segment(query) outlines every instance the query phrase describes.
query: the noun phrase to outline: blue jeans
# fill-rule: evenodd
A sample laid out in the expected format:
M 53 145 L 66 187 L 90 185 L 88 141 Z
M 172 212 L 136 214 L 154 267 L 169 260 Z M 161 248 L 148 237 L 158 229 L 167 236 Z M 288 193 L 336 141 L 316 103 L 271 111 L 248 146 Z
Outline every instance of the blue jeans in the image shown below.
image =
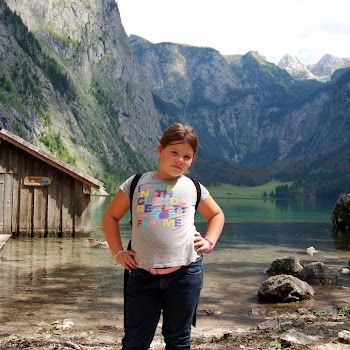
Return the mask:
M 172 273 L 164 275 L 153 275 L 149 272 L 142 269 L 131 270 L 127 286 L 126 316 L 125 319 L 125 333 L 122 343 L 122 350 L 148 350 L 152 341 L 162 312 L 163 310 L 163 321 L 162 332 L 166 346 L 166 350 L 190 349 L 191 324 L 198 304 L 200 294 L 203 284 L 203 277 L 202 256 L 194 262 Z

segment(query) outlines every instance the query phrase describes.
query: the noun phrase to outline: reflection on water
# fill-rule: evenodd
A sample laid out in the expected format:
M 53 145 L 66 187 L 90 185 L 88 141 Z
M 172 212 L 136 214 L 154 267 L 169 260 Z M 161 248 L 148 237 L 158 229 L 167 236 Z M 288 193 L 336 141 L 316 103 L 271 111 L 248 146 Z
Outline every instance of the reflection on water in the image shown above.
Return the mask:
M 52 322 L 58 319 L 71 318 L 78 324 L 115 325 L 116 320 L 122 321 L 122 269 L 116 267 L 106 246 L 100 242 L 104 240 L 101 223 L 101 218 L 112 197 L 93 197 L 92 206 L 92 228 L 91 239 L 48 238 L 44 239 L 26 238 L 10 239 L 0 252 L 0 262 L 1 284 L 0 292 L 1 320 L 1 334 L 11 333 L 15 330 L 33 327 L 41 321 Z M 348 266 L 350 244 L 348 235 L 340 233 L 334 235 L 330 219 L 333 203 L 310 201 L 271 201 L 244 199 L 217 199 L 225 212 L 226 220 L 224 231 L 213 253 L 205 255 L 204 264 L 206 277 L 200 308 L 222 311 L 224 316 L 230 320 L 239 319 L 242 323 L 242 316 L 259 304 L 256 295 L 261 282 L 267 278 L 265 272 L 273 260 L 288 255 L 297 255 L 304 264 L 314 261 L 321 261 L 330 266 L 340 269 Z M 343 298 L 344 288 L 330 287 L 317 289 L 316 306 L 323 303 L 334 304 Z M 130 227 L 128 216 L 121 221 L 124 246 L 130 238 Z M 350 276 L 341 275 L 339 279 L 339 286 L 349 287 Z M 205 223 L 199 214 L 196 221 L 198 231 L 204 232 Z M 318 253 L 313 256 L 306 254 L 306 247 L 314 246 Z
M 254 221 L 263 222 L 319 222 L 330 222 L 331 212 L 334 204 L 327 201 L 319 201 L 307 199 L 303 200 L 272 200 L 250 199 L 226 199 L 217 199 L 217 201 L 225 211 L 226 220 L 230 221 L 250 222 Z

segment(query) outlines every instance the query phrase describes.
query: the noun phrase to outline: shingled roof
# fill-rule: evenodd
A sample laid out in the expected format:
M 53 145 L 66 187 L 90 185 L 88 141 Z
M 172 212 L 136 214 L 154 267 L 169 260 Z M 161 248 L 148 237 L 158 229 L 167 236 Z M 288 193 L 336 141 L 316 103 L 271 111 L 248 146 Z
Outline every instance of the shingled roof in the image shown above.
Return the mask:
M 78 170 L 74 167 L 52 156 L 46 152 L 42 150 L 36 146 L 26 141 L 20 137 L 8 131 L 3 128 L 0 128 L 0 139 L 3 139 L 23 150 L 28 153 L 58 169 L 89 186 L 95 188 L 102 189 L 104 184 L 100 181 Z

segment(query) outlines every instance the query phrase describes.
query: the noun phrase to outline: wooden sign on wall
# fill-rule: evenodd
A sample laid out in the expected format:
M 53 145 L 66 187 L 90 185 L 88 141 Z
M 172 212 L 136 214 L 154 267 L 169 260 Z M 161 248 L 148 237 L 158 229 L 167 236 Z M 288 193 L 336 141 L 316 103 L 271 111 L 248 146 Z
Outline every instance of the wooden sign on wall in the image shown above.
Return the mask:
M 48 177 L 40 176 L 26 176 L 24 179 L 24 185 L 29 186 L 50 186 L 52 182 L 52 179 Z

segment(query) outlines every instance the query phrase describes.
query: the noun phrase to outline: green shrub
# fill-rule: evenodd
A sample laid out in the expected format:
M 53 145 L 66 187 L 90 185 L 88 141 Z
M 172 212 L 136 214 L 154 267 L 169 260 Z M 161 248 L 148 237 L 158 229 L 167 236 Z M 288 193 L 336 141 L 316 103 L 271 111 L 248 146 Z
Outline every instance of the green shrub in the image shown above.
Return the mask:
M 44 133 L 40 135 L 39 140 L 42 144 L 44 144 L 49 151 L 51 153 L 55 156 L 56 156 L 63 161 L 73 165 L 77 164 L 76 163 L 76 159 L 70 155 L 68 151 L 65 147 L 62 140 L 60 133 L 52 132 L 50 133 Z

